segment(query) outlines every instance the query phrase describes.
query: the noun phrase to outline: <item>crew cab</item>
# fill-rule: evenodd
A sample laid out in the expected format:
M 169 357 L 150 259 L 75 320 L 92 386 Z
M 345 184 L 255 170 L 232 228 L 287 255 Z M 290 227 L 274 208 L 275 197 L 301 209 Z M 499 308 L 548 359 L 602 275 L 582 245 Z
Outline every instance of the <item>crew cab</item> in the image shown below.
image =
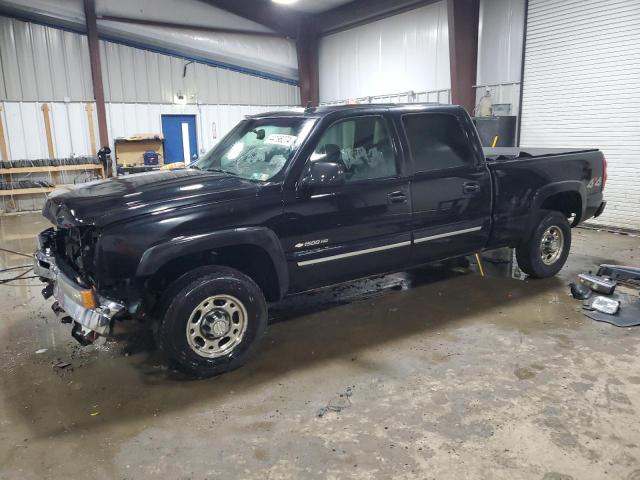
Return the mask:
M 180 369 L 201 378 L 237 368 L 249 358 L 267 328 L 267 304 L 292 294 L 358 278 L 402 270 L 437 261 L 501 247 L 515 247 L 520 268 L 535 279 L 555 275 L 565 263 L 571 243 L 571 228 L 603 212 L 606 163 L 600 150 L 505 149 L 484 151 L 470 116 L 459 106 L 413 104 L 336 106 L 266 113 L 245 118 L 208 153 L 187 168 L 118 177 L 51 193 L 42 213 L 55 225 L 40 234 L 34 270 L 47 284 L 42 294 L 55 297 L 54 308 L 73 324 L 72 335 L 85 344 L 110 334 L 115 322 L 134 318 L 153 322 L 159 345 Z

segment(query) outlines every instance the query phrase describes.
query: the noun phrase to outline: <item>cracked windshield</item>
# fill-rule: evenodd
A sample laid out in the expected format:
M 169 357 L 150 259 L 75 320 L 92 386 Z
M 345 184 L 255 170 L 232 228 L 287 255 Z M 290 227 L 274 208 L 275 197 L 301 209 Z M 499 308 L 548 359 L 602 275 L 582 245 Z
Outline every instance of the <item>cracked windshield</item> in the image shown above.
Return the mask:
M 255 181 L 268 181 L 281 172 L 313 125 L 313 120 L 298 118 L 282 118 L 280 119 L 246 120 L 197 162 L 191 167 L 199 169 L 213 171 L 219 171 Z

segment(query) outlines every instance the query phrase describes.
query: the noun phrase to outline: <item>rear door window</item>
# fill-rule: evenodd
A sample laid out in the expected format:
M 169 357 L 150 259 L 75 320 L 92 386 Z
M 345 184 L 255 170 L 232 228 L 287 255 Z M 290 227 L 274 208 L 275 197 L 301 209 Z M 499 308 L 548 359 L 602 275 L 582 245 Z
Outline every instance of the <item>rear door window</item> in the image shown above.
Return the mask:
M 429 113 L 427 114 L 411 114 L 403 116 L 403 122 L 416 172 L 426 172 L 450 168 L 463 167 L 471 167 L 475 165 L 475 158 L 470 148 L 469 142 L 456 117 L 446 114 Z

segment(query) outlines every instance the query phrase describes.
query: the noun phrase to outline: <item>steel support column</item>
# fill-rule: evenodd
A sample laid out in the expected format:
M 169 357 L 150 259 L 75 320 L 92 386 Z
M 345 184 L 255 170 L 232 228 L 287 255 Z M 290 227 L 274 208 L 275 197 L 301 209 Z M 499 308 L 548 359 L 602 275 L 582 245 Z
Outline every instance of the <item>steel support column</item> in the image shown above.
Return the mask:
M 473 87 L 476 83 L 478 36 L 479 8 L 479 0 L 447 0 L 449 36 L 450 63 L 452 102 L 461 105 L 472 115 L 475 107 L 475 91 Z
M 109 145 L 103 84 L 97 27 L 95 11 L 95 0 L 84 0 L 84 6 L 91 68 L 94 97 L 96 102 L 96 109 L 98 125 L 100 148 L 105 147 Z
M 304 20 L 300 22 L 296 42 L 301 101 L 302 106 L 311 105 L 316 107 L 319 103 L 319 57 L 318 53 L 319 45 L 319 38 L 316 30 L 311 20 Z

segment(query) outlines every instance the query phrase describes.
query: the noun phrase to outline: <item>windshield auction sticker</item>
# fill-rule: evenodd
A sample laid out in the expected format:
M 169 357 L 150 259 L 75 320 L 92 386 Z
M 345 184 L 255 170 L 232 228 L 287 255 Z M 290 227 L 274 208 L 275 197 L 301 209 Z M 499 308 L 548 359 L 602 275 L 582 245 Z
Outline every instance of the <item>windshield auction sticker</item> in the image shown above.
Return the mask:
M 282 146 L 291 147 L 295 142 L 297 138 L 296 136 L 283 134 L 270 134 L 265 141 L 265 144 L 281 145 Z

